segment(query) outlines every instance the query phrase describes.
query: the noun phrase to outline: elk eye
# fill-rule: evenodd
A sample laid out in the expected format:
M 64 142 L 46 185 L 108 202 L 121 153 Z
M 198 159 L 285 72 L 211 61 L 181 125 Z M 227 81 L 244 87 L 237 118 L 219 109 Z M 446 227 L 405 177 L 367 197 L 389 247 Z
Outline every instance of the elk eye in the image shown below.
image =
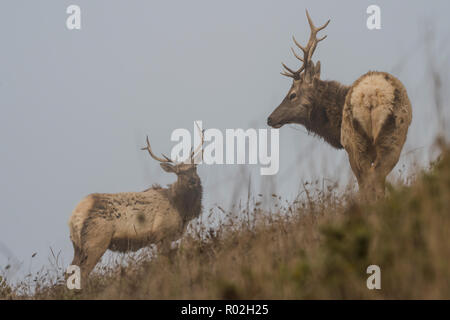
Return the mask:
M 289 95 L 289 99 L 292 100 L 295 98 L 296 98 L 297 94 L 296 96 L 296 93 L 292 93 Z

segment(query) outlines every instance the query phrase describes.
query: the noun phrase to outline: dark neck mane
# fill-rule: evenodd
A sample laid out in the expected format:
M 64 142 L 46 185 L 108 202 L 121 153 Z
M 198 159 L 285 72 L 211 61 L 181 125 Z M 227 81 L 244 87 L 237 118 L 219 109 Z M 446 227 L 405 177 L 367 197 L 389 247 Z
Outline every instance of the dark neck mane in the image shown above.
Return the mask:
M 187 222 L 196 217 L 200 215 L 201 211 L 202 187 L 199 180 L 198 183 L 191 185 L 187 185 L 181 181 L 177 181 L 170 186 L 168 190 L 168 195 L 169 199 L 177 209 L 182 216 L 184 221 Z
M 335 81 L 329 81 L 315 80 L 317 83 L 313 95 L 310 99 L 311 106 L 311 110 L 308 121 L 306 121 L 305 126 L 307 130 L 321 137 L 332 146 L 338 149 L 343 148 L 340 142 L 340 134 L 342 118 L 342 112 L 345 101 L 345 98 L 350 88 Z

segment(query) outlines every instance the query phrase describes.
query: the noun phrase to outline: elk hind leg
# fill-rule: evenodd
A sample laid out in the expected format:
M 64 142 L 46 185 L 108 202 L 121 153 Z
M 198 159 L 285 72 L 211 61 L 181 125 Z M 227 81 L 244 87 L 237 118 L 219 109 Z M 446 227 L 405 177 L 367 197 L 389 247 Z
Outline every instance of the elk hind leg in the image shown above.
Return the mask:
M 81 261 L 80 265 L 81 273 L 81 281 L 87 282 L 88 277 L 91 272 L 99 261 L 108 248 L 110 244 L 112 237 L 112 232 L 111 228 L 103 228 L 101 233 L 98 232 L 98 228 L 89 228 L 89 230 L 84 234 L 82 238 Z
M 73 246 L 74 250 L 74 256 L 72 261 L 71 264 L 72 265 L 80 267 L 80 266 L 82 259 L 82 254 L 81 250 L 77 244 L 74 244 L 76 243 L 72 241 Z M 65 271 L 64 276 L 65 280 L 67 280 L 70 275 L 66 272 Z
M 376 195 L 377 199 L 384 197 L 385 191 L 385 183 L 387 175 L 391 172 L 397 163 L 399 159 L 402 148 L 395 145 L 391 145 L 383 144 L 376 147 L 377 153 L 377 157 L 371 169 L 372 173 L 373 184 L 376 189 Z
M 73 242 L 72 242 L 74 250 L 74 256 L 71 265 L 74 265 L 79 266 L 81 263 L 82 258 L 82 254 L 81 250 L 79 246 Z
M 361 143 L 356 151 L 353 151 L 353 148 L 347 150 L 349 156 L 349 160 L 351 168 L 356 178 L 358 183 L 360 196 L 361 200 L 367 200 L 367 198 L 370 193 L 370 182 L 368 176 L 371 166 L 372 160 L 366 146 Z

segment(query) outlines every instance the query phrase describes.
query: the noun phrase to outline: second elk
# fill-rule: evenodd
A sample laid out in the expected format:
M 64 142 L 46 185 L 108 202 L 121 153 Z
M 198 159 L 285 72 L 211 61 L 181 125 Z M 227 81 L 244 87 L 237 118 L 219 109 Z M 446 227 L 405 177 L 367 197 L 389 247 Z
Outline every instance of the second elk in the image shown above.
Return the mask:
M 101 258 L 107 249 L 120 252 L 135 251 L 151 244 L 161 245 L 163 250 L 168 250 L 171 242 L 180 238 L 190 221 L 201 214 L 202 190 L 201 182 L 194 159 L 201 154 L 203 142 L 203 132 L 201 132 L 201 144 L 191 154 L 188 163 L 178 163 L 165 156 L 159 157 L 154 154 L 147 136 L 147 146 L 142 150 L 147 150 L 151 157 L 160 163 L 161 168 L 165 171 L 177 175 L 177 181 L 165 188 L 155 186 L 142 192 L 129 192 L 112 194 L 98 193 L 90 194 L 81 201 L 73 211 L 69 221 L 70 236 L 74 249 L 74 257 L 72 264 L 80 267 L 82 281 L 86 280 L 89 274 Z
M 268 118 L 267 124 L 275 128 L 279 128 L 286 124 L 292 123 L 304 125 L 307 130 L 322 138 L 333 147 L 347 150 L 351 168 L 357 179 L 360 190 L 364 198 L 370 201 L 383 197 L 385 190 L 385 179 L 397 163 L 407 136 L 407 131 L 412 119 L 412 108 L 405 88 L 397 78 L 388 73 L 371 71 L 363 75 L 350 86 L 344 85 L 336 81 L 320 80 L 321 65 L 319 60 L 316 64 L 311 60 L 318 43 L 327 37 L 317 38 L 317 34 L 329 24 L 330 20 L 320 27 L 316 27 L 306 10 L 307 17 L 311 31 L 309 41 L 305 47 L 300 44 L 293 38 L 295 45 L 303 51 L 303 57 L 298 54 L 291 48 L 296 58 L 302 62 L 302 66 L 296 71 L 283 64 L 285 70 L 282 74 L 293 79 L 292 85 L 284 99 Z

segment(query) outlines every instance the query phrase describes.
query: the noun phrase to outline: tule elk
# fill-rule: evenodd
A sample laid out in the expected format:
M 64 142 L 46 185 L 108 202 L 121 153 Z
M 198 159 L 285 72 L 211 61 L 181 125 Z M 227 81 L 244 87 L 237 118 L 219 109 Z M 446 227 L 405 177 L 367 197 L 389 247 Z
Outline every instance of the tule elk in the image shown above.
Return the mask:
M 201 135 L 202 139 L 199 147 L 190 154 L 190 163 L 177 163 L 163 155 L 163 158 L 156 157 L 152 150 L 147 136 L 147 146 L 141 150 L 147 150 L 151 157 L 159 162 L 163 170 L 177 174 L 177 181 L 165 188 L 155 186 L 142 192 L 130 192 L 111 194 L 94 193 L 87 196 L 79 203 L 73 211 L 69 221 L 70 236 L 74 249 L 74 256 L 72 264 L 80 267 L 82 281 L 87 280 L 90 273 L 107 249 L 120 252 L 135 251 L 151 244 L 158 244 L 163 251 L 169 250 L 171 242 L 180 238 L 186 228 L 189 221 L 199 216 L 201 212 L 202 190 L 201 180 L 197 173 L 197 166 L 194 162 L 195 157 L 201 154 L 197 152 L 202 148 L 203 140 L 203 131 Z
M 386 177 L 397 163 L 407 135 L 408 128 L 412 119 L 412 109 L 406 90 L 400 81 L 388 73 L 371 71 L 363 75 L 350 86 L 347 86 L 335 81 L 320 80 L 320 60 L 315 65 L 311 58 L 318 43 L 327 37 L 317 38 L 317 33 L 325 28 L 329 24 L 330 20 L 320 27 L 315 27 L 307 10 L 306 14 L 311 30 L 310 38 L 305 48 L 293 38 L 294 42 L 303 52 L 303 57 L 297 54 L 293 48 L 291 49 L 296 58 L 303 62 L 297 72 L 282 64 L 286 71 L 281 74 L 293 79 L 292 85 L 286 96 L 279 106 L 272 112 L 267 121 L 268 125 L 277 128 L 290 123 L 301 124 L 309 131 L 321 137 L 332 146 L 338 149 L 344 148 L 348 154 L 351 168 L 357 179 L 361 193 L 367 200 L 376 200 L 384 195 Z

